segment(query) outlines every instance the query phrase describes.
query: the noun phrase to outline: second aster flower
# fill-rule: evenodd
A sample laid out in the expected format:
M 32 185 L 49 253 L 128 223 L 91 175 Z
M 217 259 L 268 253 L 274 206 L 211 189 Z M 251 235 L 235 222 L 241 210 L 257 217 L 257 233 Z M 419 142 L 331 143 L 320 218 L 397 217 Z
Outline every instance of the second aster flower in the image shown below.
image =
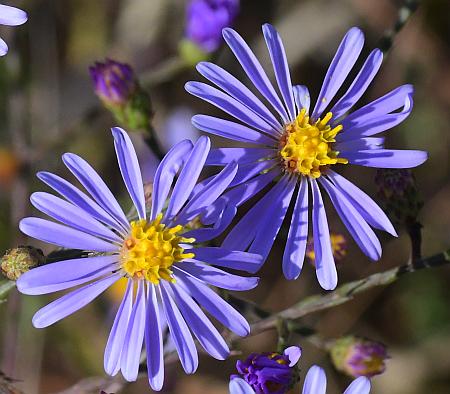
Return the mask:
M 253 289 L 257 284 L 259 279 L 231 274 L 215 266 L 240 270 L 255 271 L 261 262 L 260 255 L 230 250 L 219 247 L 204 247 L 196 243 L 195 233 L 216 235 L 216 228 L 205 225 L 190 231 L 186 227 L 189 222 L 200 216 L 201 221 L 213 224 L 205 211 L 227 187 L 236 174 L 237 165 L 232 163 L 224 168 L 218 177 L 197 192 L 193 190 L 210 149 L 210 140 L 201 136 L 194 145 L 186 139 L 174 146 L 162 160 L 155 174 L 149 213 L 147 209 L 141 172 L 134 148 L 129 137 L 122 129 L 114 128 L 113 133 L 117 157 L 123 180 L 136 209 L 138 219 L 130 221 L 105 183 L 93 168 L 79 156 L 70 153 L 63 156 L 64 163 L 85 189 L 87 194 L 59 176 L 44 171 L 37 176 L 64 198 L 40 191 L 31 196 L 32 205 L 56 221 L 32 217 L 25 218 L 20 223 L 20 229 L 29 236 L 64 248 L 78 249 L 87 252 L 87 257 L 61 261 L 29 270 L 18 279 L 17 286 L 22 293 L 33 295 L 45 294 L 78 287 L 39 310 L 33 317 L 33 325 L 38 328 L 47 327 L 70 315 L 86 305 L 122 278 L 128 282 L 111 330 L 104 354 L 104 368 L 109 375 L 116 375 L 120 370 L 127 381 L 137 380 L 142 347 L 145 342 L 149 380 L 152 389 L 161 390 L 164 378 L 163 339 L 162 327 L 167 326 L 185 372 L 194 374 L 198 365 L 198 356 L 193 334 L 209 355 L 223 360 L 230 354 L 227 344 L 203 310 L 241 337 L 248 334 L 249 326 L 245 318 L 221 298 L 210 286 L 239 291 Z
M 327 380 L 324 369 L 316 365 L 313 365 L 308 371 L 304 381 L 301 393 L 304 394 L 326 394 Z M 235 377 L 230 380 L 229 389 L 229 394 L 260 394 L 285 393 L 285 391 L 280 392 L 274 391 L 257 391 L 244 379 Z M 359 377 L 351 382 L 343 394 L 370 394 L 371 386 L 370 380 L 365 377 Z
M 284 394 L 295 384 L 298 379 L 298 372 L 295 367 L 301 355 L 301 350 L 298 346 L 293 346 L 288 348 L 281 354 L 275 352 L 269 353 L 254 353 L 250 355 L 243 361 L 239 360 L 236 365 L 239 374 L 232 375 L 231 379 L 239 378 L 243 378 L 252 388 L 256 394 L 263 394 L 267 393 L 280 394 Z
M 223 37 L 249 78 L 268 106 L 233 75 L 215 64 L 205 62 L 197 65 L 198 71 L 218 88 L 199 82 L 187 82 L 186 90 L 224 111 L 236 119 L 232 121 L 205 115 L 194 115 L 193 122 L 200 130 L 246 144 L 237 148 L 221 148 L 212 150 L 207 162 L 211 165 L 223 166 L 233 161 L 239 162 L 239 171 L 231 184 L 234 188 L 222 198 L 238 207 L 272 182 L 276 183 L 245 215 L 226 237 L 222 246 L 260 254 L 266 259 L 284 220 L 290 205 L 294 204 L 282 265 L 286 279 L 295 279 L 300 275 L 303 265 L 309 230 L 311 226 L 314 243 L 316 275 L 321 286 L 329 291 L 337 286 L 337 272 L 332 251 L 329 228 L 321 189 L 327 193 L 338 214 L 359 247 L 371 260 L 379 260 L 382 252 L 381 244 L 372 228 L 381 229 L 395 236 L 396 231 L 380 207 L 365 193 L 334 170 L 349 164 L 380 168 L 406 168 L 418 166 L 426 160 L 427 154 L 422 151 L 384 149 L 384 138 L 377 135 L 401 123 L 411 113 L 413 89 L 411 85 L 400 86 L 378 99 L 348 114 L 365 92 L 381 66 L 382 54 L 378 49 L 372 51 L 345 94 L 334 100 L 361 53 L 364 41 L 363 33 L 357 28 L 350 29 L 342 41 L 330 65 L 315 105 L 311 106 L 309 91 L 305 86 L 292 85 L 286 54 L 279 33 L 268 23 L 262 28 L 281 96 L 276 91 L 256 57 L 241 36 L 231 28 L 224 29 Z M 311 224 L 308 218 L 312 207 Z

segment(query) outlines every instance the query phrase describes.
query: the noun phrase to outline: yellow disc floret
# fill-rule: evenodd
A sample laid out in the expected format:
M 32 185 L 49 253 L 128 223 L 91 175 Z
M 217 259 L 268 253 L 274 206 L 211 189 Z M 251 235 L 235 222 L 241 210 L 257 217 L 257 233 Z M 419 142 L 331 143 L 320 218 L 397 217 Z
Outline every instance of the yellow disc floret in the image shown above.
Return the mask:
M 280 140 L 280 149 L 279 153 L 282 161 L 283 166 L 286 171 L 316 178 L 320 177 L 321 173 L 325 166 L 336 164 L 347 164 L 348 160 L 344 158 L 338 158 L 339 152 L 332 149 L 332 145 L 335 141 L 335 137 L 343 129 L 342 124 L 332 128 L 328 123 L 332 117 L 332 112 L 327 113 L 323 119 L 319 119 L 315 122 L 311 122 L 310 118 L 306 114 L 306 110 L 302 109 L 297 117 L 295 121 L 285 126 L 285 130 Z
M 161 223 L 162 215 L 161 213 L 154 221 L 149 223 L 145 219 L 130 222 L 131 230 L 129 235 L 124 242 L 120 252 L 121 266 L 129 277 L 137 279 L 145 279 L 154 284 L 158 284 L 161 278 L 174 283 L 171 267 L 174 263 L 190 258 L 194 258 L 194 253 L 185 253 L 184 248 L 180 244 L 191 243 L 195 241 L 193 238 L 186 238 L 178 234 L 185 229 L 180 225 L 170 228 Z

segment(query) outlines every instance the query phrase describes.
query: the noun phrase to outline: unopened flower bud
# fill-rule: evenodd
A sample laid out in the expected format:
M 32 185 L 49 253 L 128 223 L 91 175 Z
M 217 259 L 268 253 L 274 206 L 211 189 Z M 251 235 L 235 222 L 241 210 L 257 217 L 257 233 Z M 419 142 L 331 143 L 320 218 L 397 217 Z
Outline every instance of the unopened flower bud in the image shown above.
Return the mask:
M 336 233 L 330 233 L 330 237 L 333 254 L 335 261 L 338 262 L 342 260 L 346 256 L 348 247 L 346 239 L 342 234 Z M 310 262 L 314 265 L 315 261 L 314 244 L 312 236 L 307 242 L 306 255 Z
M 272 353 L 251 353 L 245 361 L 237 360 L 236 367 L 239 374 L 232 375 L 230 379 L 239 378 L 244 379 L 253 389 L 257 394 L 268 393 L 284 394 L 293 387 L 299 378 L 298 369 L 295 367 L 301 355 L 301 349 L 296 346 L 292 346 L 284 350 L 283 354 L 274 352 Z
M 143 129 L 148 131 L 153 114 L 150 98 L 146 92 L 141 88 L 132 68 L 129 65 L 108 59 L 103 63 L 97 61 L 93 67 L 92 65 L 89 69 L 94 86 L 95 92 L 107 109 L 111 111 L 114 116 L 119 123 L 131 130 Z
M 376 174 L 375 181 L 378 187 L 378 194 L 379 200 L 383 208 L 387 213 L 393 222 L 397 224 L 403 224 L 408 226 L 415 223 L 420 210 L 423 206 L 423 202 L 418 191 L 413 173 L 410 169 L 379 169 Z
M 32 268 L 43 263 L 45 261 L 45 257 L 41 250 L 28 246 L 20 246 L 10 250 L 9 249 L 1 259 L 1 269 L 6 277 L 11 280 L 16 280 L 24 273 L 28 271 Z
M 104 63 L 96 62 L 95 65 L 89 68 L 90 73 L 94 86 L 95 92 L 105 105 L 125 105 L 137 88 L 136 80 L 132 69 L 128 64 L 124 64 L 110 59 L 107 59 Z
M 331 358 L 334 365 L 338 370 L 350 376 L 355 377 L 363 376 L 370 377 L 383 373 L 386 367 L 385 360 L 389 358 L 386 347 L 384 344 L 366 339 L 352 336 L 348 336 L 336 340 L 332 346 L 331 351 Z

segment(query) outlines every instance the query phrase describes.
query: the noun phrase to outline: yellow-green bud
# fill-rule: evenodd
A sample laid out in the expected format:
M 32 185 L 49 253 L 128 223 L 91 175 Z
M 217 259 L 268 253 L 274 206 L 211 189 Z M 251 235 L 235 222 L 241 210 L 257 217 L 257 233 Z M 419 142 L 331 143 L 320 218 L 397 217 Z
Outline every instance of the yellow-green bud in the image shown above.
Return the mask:
M 355 377 L 363 376 L 370 377 L 384 372 L 386 367 L 385 361 L 388 357 L 386 346 L 382 343 L 373 341 L 368 339 L 351 336 L 346 336 L 335 341 L 331 348 L 330 352 L 332 361 L 336 369 L 350 376 Z
M 32 268 L 43 263 L 45 259 L 43 252 L 39 249 L 34 248 L 30 246 L 20 246 L 16 248 L 8 250 L 1 259 L 1 268 L 4 275 L 11 280 L 16 280 L 24 273 L 28 271 Z

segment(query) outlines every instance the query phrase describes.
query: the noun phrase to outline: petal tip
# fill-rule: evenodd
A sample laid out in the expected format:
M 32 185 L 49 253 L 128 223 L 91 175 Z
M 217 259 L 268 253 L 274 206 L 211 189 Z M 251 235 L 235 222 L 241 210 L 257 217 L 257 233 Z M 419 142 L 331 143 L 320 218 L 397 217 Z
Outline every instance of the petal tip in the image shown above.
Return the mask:
M 112 127 L 111 130 L 113 137 L 115 138 L 121 135 L 126 134 L 126 131 L 120 127 L 116 126 L 114 127 Z

